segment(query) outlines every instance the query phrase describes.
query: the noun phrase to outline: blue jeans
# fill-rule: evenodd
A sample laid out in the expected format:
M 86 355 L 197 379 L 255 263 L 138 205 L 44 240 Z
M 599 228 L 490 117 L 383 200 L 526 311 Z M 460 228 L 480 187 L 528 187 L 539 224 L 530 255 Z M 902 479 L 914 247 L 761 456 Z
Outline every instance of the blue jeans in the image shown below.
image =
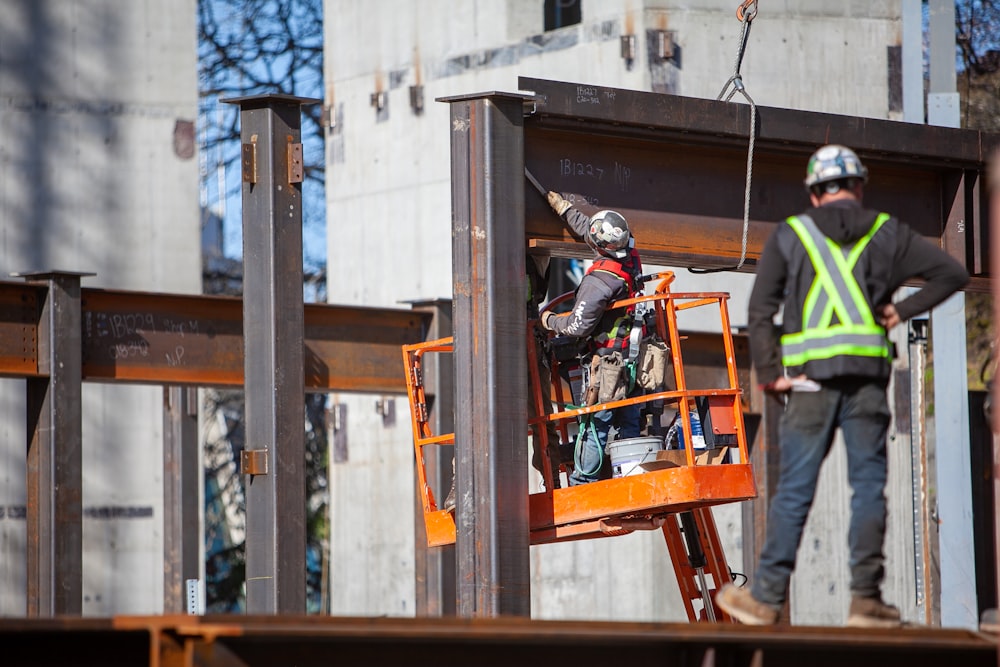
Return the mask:
M 841 379 L 825 382 L 818 392 L 790 392 L 780 423 L 780 468 L 778 484 L 768 512 L 767 533 L 751 592 L 758 601 L 778 607 L 784 604 L 804 526 L 814 499 L 820 468 L 832 445 L 836 429 L 841 428 L 847 455 L 848 480 L 852 489 L 851 510 L 848 539 L 852 595 L 864 597 L 879 596 L 884 573 L 883 545 L 886 519 L 885 487 L 887 474 L 886 439 L 890 416 L 886 396 L 886 382 L 868 379 Z
M 641 405 L 636 404 L 621 407 L 613 410 L 602 410 L 586 415 L 579 426 L 584 432 L 575 457 L 573 473 L 569 477 L 570 487 L 599 480 L 609 433 L 612 424 L 617 427 L 617 439 L 639 437 Z

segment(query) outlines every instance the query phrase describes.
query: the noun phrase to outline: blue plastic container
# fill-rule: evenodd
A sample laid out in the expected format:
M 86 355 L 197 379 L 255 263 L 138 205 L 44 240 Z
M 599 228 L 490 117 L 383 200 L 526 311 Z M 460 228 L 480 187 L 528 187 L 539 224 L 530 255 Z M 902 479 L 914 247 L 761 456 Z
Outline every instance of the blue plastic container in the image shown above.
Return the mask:
M 692 435 L 691 440 L 695 449 L 706 449 L 706 444 L 700 419 L 697 410 L 691 410 L 689 413 L 691 424 Z M 686 438 L 683 427 L 683 422 L 678 418 L 678 447 L 684 450 Z

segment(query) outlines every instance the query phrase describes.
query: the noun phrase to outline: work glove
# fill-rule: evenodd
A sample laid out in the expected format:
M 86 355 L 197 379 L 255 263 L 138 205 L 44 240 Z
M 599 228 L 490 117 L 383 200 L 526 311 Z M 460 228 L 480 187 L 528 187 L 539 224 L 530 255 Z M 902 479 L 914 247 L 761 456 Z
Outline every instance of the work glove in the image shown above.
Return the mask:
M 560 217 L 567 209 L 571 207 L 571 204 L 558 193 L 550 190 L 547 194 L 547 199 L 550 206 Z
M 549 331 L 553 331 L 552 326 L 552 320 L 556 315 L 553 311 L 546 311 L 542 313 L 541 319 L 541 323 L 543 328 Z

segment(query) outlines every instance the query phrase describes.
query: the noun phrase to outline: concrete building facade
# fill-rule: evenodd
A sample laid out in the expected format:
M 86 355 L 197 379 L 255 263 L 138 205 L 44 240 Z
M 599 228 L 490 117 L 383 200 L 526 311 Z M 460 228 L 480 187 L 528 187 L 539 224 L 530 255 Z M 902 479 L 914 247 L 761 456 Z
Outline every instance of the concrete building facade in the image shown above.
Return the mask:
M 161 292 L 201 293 L 201 277 L 197 150 L 194 124 L 197 114 L 196 0 L 128 2 L 113 0 L 8 0 L 0 4 L 0 266 L 0 280 L 15 272 L 54 270 L 94 273 L 82 281 L 83 286 Z M 85 384 L 83 391 L 83 584 L 83 614 L 162 613 L 163 585 L 162 387 Z M 16 617 L 25 613 L 25 381 L 9 379 L 0 382 L 0 613 Z
M 743 30 L 733 1 L 617 0 L 548 3 L 543 0 L 471 0 L 459 3 L 437 0 L 325 1 L 325 98 L 330 126 L 326 137 L 329 300 L 336 303 L 390 306 L 451 296 L 451 250 L 449 108 L 437 98 L 491 91 L 517 92 L 517 77 L 522 76 L 715 99 L 733 74 Z M 901 41 L 900 2 L 831 3 L 803 0 L 763 3 L 753 24 L 740 70 L 748 93 L 758 105 L 877 118 L 900 119 L 898 53 Z M 405 400 L 399 399 L 394 423 L 376 413 L 376 396 L 333 396 L 347 417 L 346 455 L 332 464 L 332 611 L 336 614 L 412 614 L 414 609 L 412 452 Z M 685 620 L 661 534 L 637 533 L 621 538 L 532 547 L 532 616 L 536 619 Z M 793 621 L 805 624 L 842 624 L 847 612 L 846 520 L 848 503 L 841 446 L 825 468 L 816 506 L 825 508 L 809 521 L 792 593 Z M 910 480 L 907 473 L 892 481 L 887 597 L 913 618 Z M 744 274 L 695 275 L 679 269 L 676 290 L 730 291 L 732 325 L 743 326 L 752 276 Z M 716 519 L 732 569 L 741 570 L 742 526 L 738 504 L 716 509 Z M 580 22 L 546 31 L 546 13 L 555 7 L 580 9 Z M 675 54 L 665 62 L 649 56 L 655 31 L 669 31 Z M 635 58 L 623 58 L 621 36 L 635 35 Z M 908 450 L 889 464 L 894 471 L 909 470 Z M 422 86 L 423 106 L 412 104 L 412 86 Z M 808 204 L 805 191 L 800 202 L 788 202 L 789 214 Z

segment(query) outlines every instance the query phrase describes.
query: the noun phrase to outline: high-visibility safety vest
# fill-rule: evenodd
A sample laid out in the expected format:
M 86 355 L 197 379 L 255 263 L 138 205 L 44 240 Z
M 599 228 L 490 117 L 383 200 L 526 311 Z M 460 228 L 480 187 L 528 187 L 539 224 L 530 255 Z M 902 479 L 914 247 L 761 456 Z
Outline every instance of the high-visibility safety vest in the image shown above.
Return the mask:
M 821 232 L 813 220 L 807 216 L 790 217 L 786 221 L 795 232 L 807 253 L 816 274 L 804 301 L 802 331 L 781 335 L 782 361 L 784 366 L 801 366 L 810 361 L 829 359 L 836 357 L 890 358 L 890 348 L 885 329 L 876 322 L 873 313 L 853 272 L 855 265 L 873 237 L 890 217 L 888 213 L 880 213 L 867 233 L 850 246 L 841 246 Z

